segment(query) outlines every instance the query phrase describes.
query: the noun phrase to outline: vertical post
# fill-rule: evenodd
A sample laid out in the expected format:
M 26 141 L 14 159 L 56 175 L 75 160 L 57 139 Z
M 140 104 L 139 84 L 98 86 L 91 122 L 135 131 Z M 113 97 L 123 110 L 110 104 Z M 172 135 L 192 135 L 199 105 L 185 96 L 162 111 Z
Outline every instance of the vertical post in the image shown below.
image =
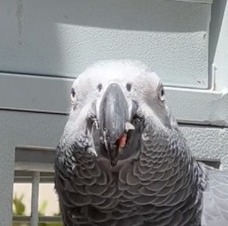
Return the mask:
M 37 226 L 38 224 L 39 219 L 38 214 L 38 209 L 39 193 L 39 188 L 40 176 L 40 172 L 35 172 L 33 173 L 32 186 L 32 191 L 31 208 L 31 217 L 30 226 Z

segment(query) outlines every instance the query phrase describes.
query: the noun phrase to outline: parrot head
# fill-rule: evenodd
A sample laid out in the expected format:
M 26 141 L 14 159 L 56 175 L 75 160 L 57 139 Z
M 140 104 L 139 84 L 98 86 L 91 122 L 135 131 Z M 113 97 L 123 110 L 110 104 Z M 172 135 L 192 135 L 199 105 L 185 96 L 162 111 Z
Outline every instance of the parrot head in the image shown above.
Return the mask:
M 72 106 L 69 118 L 61 141 L 73 147 L 75 142 L 86 148 L 85 151 L 89 151 L 96 156 L 97 159 L 101 159 L 109 162 L 113 168 L 124 160 L 137 158 L 140 149 L 143 133 L 146 126 L 145 122 L 150 119 L 152 129 L 168 133 L 172 123 L 168 109 L 165 103 L 165 94 L 163 85 L 158 76 L 143 64 L 137 61 L 131 61 L 126 60 L 122 61 L 106 61 L 97 63 L 86 70 L 75 79 L 71 91 L 71 98 Z

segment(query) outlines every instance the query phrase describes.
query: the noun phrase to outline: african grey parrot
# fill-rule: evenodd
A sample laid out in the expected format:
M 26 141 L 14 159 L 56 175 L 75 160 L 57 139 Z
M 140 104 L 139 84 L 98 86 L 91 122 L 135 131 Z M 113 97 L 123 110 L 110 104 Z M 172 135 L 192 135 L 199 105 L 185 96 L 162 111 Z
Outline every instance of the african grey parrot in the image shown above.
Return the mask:
M 87 225 L 96 226 L 228 226 L 228 173 L 210 168 L 201 163 L 195 161 L 177 124 L 166 105 L 164 88 L 158 76 L 143 64 L 135 61 L 124 60 L 122 61 L 110 61 L 100 62 L 89 68 L 75 79 L 71 92 L 72 108 L 62 136 L 58 146 L 55 164 L 55 186 L 58 194 L 64 225 L 69 226 Z

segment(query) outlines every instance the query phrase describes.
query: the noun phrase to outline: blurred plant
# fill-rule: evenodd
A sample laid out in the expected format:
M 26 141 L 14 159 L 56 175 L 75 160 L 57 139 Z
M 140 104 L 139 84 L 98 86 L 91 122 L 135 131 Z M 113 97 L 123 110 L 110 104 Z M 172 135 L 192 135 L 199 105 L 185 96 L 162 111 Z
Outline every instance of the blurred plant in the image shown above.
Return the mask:
M 40 216 L 44 216 L 45 214 L 48 203 L 47 200 L 44 200 L 39 207 L 39 209 L 38 213 Z M 57 223 L 39 223 L 39 226 L 60 226 L 63 224 Z M 54 216 L 59 216 L 60 214 L 59 212 L 58 214 L 54 214 Z
M 24 197 L 23 193 L 19 198 L 16 193 L 13 199 L 13 213 L 16 215 L 24 215 L 25 211 L 25 206 L 22 201 Z
M 15 194 L 13 200 L 13 215 L 25 216 L 26 207 L 24 203 L 23 202 L 24 195 L 23 194 L 18 197 L 18 196 L 19 195 Z M 48 202 L 49 201 L 45 200 L 40 204 L 38 212 L 39 216 L 44 216 L 46 211 L 46 209 L 48 205 Z M 60 223 L 39 223 L 39 225 L 37 226 L 62 226 L 62 224 Z M 13 225 L 11 226 L 28 226 L 28 224 L 22 223 L 13 223 Z M 55 216 L 59 216 L 60 214 L 61 213 L 57 213 L 53 215 Z
M 25 211 L 26 209 L 24 203 L 22 201 L 24 197 L 23 193 L 19 198 L 17 195 L 18 194 L 15 194 L 13 200 L 13 214 L 16 215 L 24 216 L 25 215 Z M 20 223 L 13 223 L 13 226 L 26 226 L 26 224 Z

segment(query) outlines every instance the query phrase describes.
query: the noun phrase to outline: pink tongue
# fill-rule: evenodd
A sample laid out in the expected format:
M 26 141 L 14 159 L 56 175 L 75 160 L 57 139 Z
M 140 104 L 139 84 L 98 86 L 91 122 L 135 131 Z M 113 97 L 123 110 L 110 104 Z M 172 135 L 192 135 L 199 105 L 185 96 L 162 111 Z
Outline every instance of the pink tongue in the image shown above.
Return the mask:
M 121 135 L 120 136 L 117 141 L 118 150 L 119 149 L 121 149 L 125 147 L 127 139 L 127 135 L 128 134 L 124 133 Z

